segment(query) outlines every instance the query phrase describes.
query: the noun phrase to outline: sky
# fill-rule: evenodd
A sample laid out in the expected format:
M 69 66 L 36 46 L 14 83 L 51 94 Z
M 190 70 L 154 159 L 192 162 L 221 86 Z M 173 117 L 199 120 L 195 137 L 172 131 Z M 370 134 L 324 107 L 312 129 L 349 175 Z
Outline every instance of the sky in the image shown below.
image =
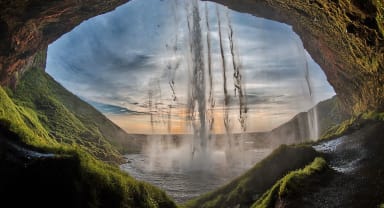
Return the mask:
M 143 133 L 148 132 L 163 133 L 170 125 L 173 133 L 184 133 L 188 131 L 185 122 L 185 108 L 188 96 L 190 67 L 189 46 L 189 36 L 187 19 L 191 14 L 184 0 L 133 0 L 109 13 L 95 17 L 84 22 L 57 40 L 49 46 L 46 71 L 67 89 L 92 104 L 112 106 L 123 109 L 111 112 L 98 108 L 109 118 L 128 132 L 133 133 Z M 222 26 L 223 44 L 228 70 L 228 89 L 233 100 L 230 109 L 230 116 L 235 129 L 239 128 L 236 119 L 238 106 L 234 97 L 231 58 L 228 39 L 229 23 L 233 26 L 236 52 L 239 58 L 244 86 L 247 94 L 248 116 L 248 131 L 268 131 L 287 121 L 299 112 L 306 111 L 320 101 L 332 97 L 335 93 L 319 66 L 315 63 L 303 47 L 301 40 L 292 30 L 291 26 L 246 14 L 236 12 L 214 3 L 199 2 L 203 40 L 207 31 L 205 24 L 205 4 L 207 4 L 212 48 L 213 78 L 213 92 L 216 104 L 215 111 L 215 120 L 222 121 L 223 103 L 223 79 L 220 55 L 217 9 Z M 220 122 L 215 123 L 216 132 L 221 132 L 223 128 Z M 172 96 L 173 92 L 169 84 L 173 79 L 176 102 Z M 150 124 L 151 115 L 156 124 L 154 128 Z M 306 77 L 306 68 L 309 72 L 309 86 Z M 207 47 L 204 43 L 204 50 L 207 51 Z M 171 111 L 171 117 L 166 116 Z M 309 93 L 309 87 L 313 93 Z

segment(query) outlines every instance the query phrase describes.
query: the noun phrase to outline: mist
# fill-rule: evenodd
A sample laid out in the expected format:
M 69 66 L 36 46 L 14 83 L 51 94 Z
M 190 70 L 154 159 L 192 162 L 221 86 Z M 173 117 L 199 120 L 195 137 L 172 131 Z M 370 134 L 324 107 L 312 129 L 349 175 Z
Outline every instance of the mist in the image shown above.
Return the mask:
M 47 72 L 64 86 L 94 106 L 113 106 L 124 111 L 104 112 L 106 116 L 130 134 L 145 134 L 145 141 L 140 154 L 126 154 L 127 162 L 123 167 L 139 179 L 148 180 L 160 186 L 168 186 L 161 182 L 171 175 L 181 183 L 192 183 L 187 186 L 192 188 L 196 178 L 208 176 L 207 180 L 218 178 L 210 188 L 214 188 L 238 176 L 266 156 L 278 145 L 302 142 L 309 139 L 316 140 L 319 136 L 317 110 L 313 109 L 303 118 L 299 118 L 300 131 L 289 133 L 290 127 L 281 130 L 271 131 L 286 122 L 299 112 L 307 111 L 317 103 L 334 95 L 333 89 L 327 82 L 323 73 L 304 48 L 300 39 L 292 30 L 290 26 L 244 14 L 237 13 L 217 4 L 193 0 L 141 1 L 135 0 L 118 8 L 115 12 L 100 16 L 87 21 L 49 46 L 47 68 Z M 181 195 L 190 190 L 179 190 L 175 195 Z

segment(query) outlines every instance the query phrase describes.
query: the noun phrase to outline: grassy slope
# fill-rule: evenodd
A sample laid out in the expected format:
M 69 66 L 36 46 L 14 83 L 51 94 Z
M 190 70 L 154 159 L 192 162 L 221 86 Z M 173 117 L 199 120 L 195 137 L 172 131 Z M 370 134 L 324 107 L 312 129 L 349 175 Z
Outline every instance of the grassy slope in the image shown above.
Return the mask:
M 276 202 L 279 200 L 284 200 L 284 198 L 288 198 L 296 193 L 300 191 L 302 184 L 311 177 L 314 177 L 318 173 L 323 172 L 327 167 L 326 161 L 322 157 L 317 157 L 312 163 L 306 166 L 302 169 L 299 169 L 291 172 L 275 183 L 275 185 L 263 194 L 263 196 L 254 203 L 250 208 L 264 208 L 275 207 Z
M 33 69 L 27 71 L 23 76 L 12 96 L 14 102 L 28 111 L 32 111 L 37 113 L 37 118 L 48 132 L 50 136 L 60 142 L 70 144 L 75 143 L 86 149 L 95 156 L 105 161 L 119 162 L 121 159 L 120 155 L 110 143 L 114 143 L 116 147 L 120 146 L 120 140 L 129 140 L 127 134 L 92 107 L 65 89 L 51 78 L 50 76 L 43 71 L 38 69 Z M 129 148 L 129 145 L 124 146 Z
M 290 144 L 307 142 L 315 138 L 311 138 L 310 131 L 309 121 L 310 117 L 309 115 L 313 115 L 313 113 L 316 109 L 317 115 L 319 132 L 319 136 L 325 133 L 327 129 L 333 126 L 337 125 L 341 123 L 345 120 L 349 118 L 348 114 L 343 112 L 339 99 L 335 96 L 330 99 L 321 102 L 307 112 L 302 112 L 293 117 L 292 119 L 267 133 L 266 139 L 266 143 L 269 142 L 272 146 L 276 145 L 285 144 Z
M 201 208 L 206 207 L 234 207 L 237 205 L 241 205 L 241 207 L 249 207 L 278 180 L 291 171 L 295 170 L 304 166 L 312 161 L 318 155 L 313 148 L 306 146 L 290 146 L 282 145 L 269 156 L 260 162 L 254 167 L 244 174 L 221 188 L 212 192 L 208 193 L 188 202 L 183 206 L 188 207 L 197 207 Z
M 351 117 L 350 116 L 349 114 L 345 112 L 339 99 L 337 96 L 333 96 L 332 98 L 321 102 L 316 105 L 317 115 L 318 113 L 318 118 L 319 132 L 320 136 L 323 134 L 330 128 L 341 123 Z
M 70 144 L 75 143 L 85 149 L 93 155 L 105 161 L 119 161 L 120 154 L 115 150 L 114 150 L 105 137 L 100 131 L 99 125 L 101 124 L 94 121 L 97 116 L 93 115 L 85 116 L 76 114 L 76 112 L 69 110 L 77 107 L 72 105 L 69 109 L 63 101 L 69 103 L 76 99 L 65 95 L 69 93 L 62 88 L 47 75 L 44 71 L 34 68 L 29 70 L 24 74 L 12 96 L 13 99 L 16 104 L 31 112 L 36 112 L 38 121 L 42 124 L 52 138 L 56 139 L 58 142 Z M 78 108 L 85 109 L 82 105 L 78 105 Z M 68 99 L 58 99 L 65 97 Z
M 355 130 L 359 129 L 363 126 L 373 121 L 384 121 L 384 112 L 380 113 L 376 112 L 366 112 L 366 113 L 359 114 L 361 115 L 351 117 L 350 119 L 346 120 L 338 125 L 336 125 L 328 129 L 323 135 L 320 140 L 324 140 L 336 138 L 349 133 Z
M 292 193 L 298 192 L 296 184 L 299 188 L 301 183 L 305 183 L 306 180 L 311 180 L 312 175 L 322 171 L 326 167 L 324 159 L 317 159 L 310 166 L 303 167 L 315 158 L 316 153 L 312 154 L 303 154 L 302 149 L 312 149 L 306 146 L 282 146 L 272 154 L 245 174 L 227 185 L 217 190 L 204 195 L 186 203 L 185 207 L 212 207 L 233 206 L 240 205 L 240 207 L 267 207 L 274 206 L 277 199 L 289 199 L 292 194 L 286 194 L 286 186 L 293 188 Z M 368 112 L 352 118 L 341 123 L 331 128 L 324 134 L 323 138 L 326 139 L 334 138 L 360 128 L 371 121 L 384 120 L 384 113 Z M 320 112 L 327 112 L 331 115 L 325 115 L 323 119 L 331 118 L 332 121 L 340 121 L 346 118 L 346 114 L 336 118 L 332 118 L 334 112 L 341 112 L 337 104 L 337 100 L 331 99 L 324 103 L 320 103 L 318 107 Z M 304 158 L 308 163 L 295 163 L 294 160 L 300 158 Z M 285 164 L 287 167 L 273 167 L 274 164 Z M 287 154 L 283 148 L 288 148 L 291 152 Z M 326 121 L 319 121 L 322 123 L 326 123 Z M 284 171 L 278 169 L 280 168 L 285 169 Z M 263 183 L 257 182 L 262 180 Z M 301 168 L 301 170 L 295 170 Z M 270 171 L 272 168 L 274 171 Z
M 136 152 L 141 150 L 139 145 L 133 141 L 135 138 L 128 134 L 108 119 L 96 109 L 87 103 L 77 97 L 63 87 L 51 78 L 47 73 L 41 73 L 37 75 L 41 79 L 45 80 L 53 96 L 60 102 L 78 118 L 84 124 L 89 126 L 91 130 L 97 129 L 98 132 L 116 148 L 122 152 Z
M 43 86 L 38 92 L 29 92 L 35 94 L 29 95 L 17 91 L 14 95 L 16 102 L 12 100 L 4 90 L 0 86 L 0 141 L 6 140 L 36 151 L 54 153 L 56 157 L 48 159 L 39 159 L 33 164 L 29 158 L 21 162 L 16 156 L 12 156 L 13 152 L 4 153 L 4 149 L 0 149 L 0 165 L 2 169 L 0 181 L 1 185 L 0 190 L 1 198 L 5 200 L 16 197 L 11 193 L 18 194 L 20 198 L 30 199 L 35 201 L 20 200 L 11 202 L 17 204 L 29 203 L 43 207 L 49 207 L 44 203 L 52 198 L 40 198 L 46 195 L 57 199 L 55 207 L 175 207 L 174 203 L 160 190 L 148 184 L 137 181 L 125 173 L 121 172 L 118 167 L 104 163 L 94 157 L 98 151 L 105 150 L 114 155 L 115 153 L 105 141 L 93 146 L 87 144 L 95 141 L 91 138 L 83 143 L 76 136 L 91 128 L 84 125 L 59 102 L 50 95 L 49 89 L 43 90 L 44 83 L 32 83 Z M 17 177 L 23 174 L 27 177 L 37 176 L 27 181 Z M 50 124 L 49 119 L 58 119 L 62 116 L 62 120 L 57 120 Z M 64 136 L 62 139 L 53 139 L 54 135 Z M 62 180 L 69 183 L 60 184 L 64 186 L 56 186 Z M 59 128 L 66 128 L 66 132 L 62 132 Z M 43 73 L 31 70 L 31 73 Z M 47 111 L 44 116 L 42 108 Z M 68 129 L 72 125 L 75 129 Z M 52 133 L 53 129 L 59 132 Z M 74 139 L 72 142 L 66 138 Z M 26 82 L 23 87 L 28 87 Z M 21 95 L 26 96 L 22 100 Z M 74 127 L 73 124 L 80 125 Z M 34 100 L 32 96 L 36 96 Z M 30 163 L 30 166 L 25 166 Z

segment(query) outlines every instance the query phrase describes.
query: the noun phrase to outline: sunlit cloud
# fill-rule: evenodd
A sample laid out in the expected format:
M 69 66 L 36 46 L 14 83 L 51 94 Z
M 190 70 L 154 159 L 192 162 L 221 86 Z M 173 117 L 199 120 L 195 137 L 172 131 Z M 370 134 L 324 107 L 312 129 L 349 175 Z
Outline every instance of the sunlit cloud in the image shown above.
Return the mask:
M 66 34 L 49 46 L 47 65 L 47 72 L 68 89 L 84 99 L 120 106 L 130 110 L 142 112 L 148 111 L 149 93 L 157 104 L 157 110 L 166 112 L 169 105 L 178 105 L 181 110 L 186 103 L 188 84 L 188 67 L 185 56 L 188 50 L 188 36 L 185 11 L 183 7 L 176 9 L 167 1 L 149 0 L 143 1 L 133 0 L 110 13 L 93 18 L 76 27 L 71 33 Z M 240 58 L 250 112 L 249 118 L 251 124 L 257 122 L 252 130 L 268 130 L 288 120 L 296 113 L 307 110 L 316 103 L 335 95 L 332 87 L 327 83 L 325 75 L 304 49 L 300 38 L 293 32 L 291 26 L 228 10 L 233 25 L 236 45 Z M 217 28 L 217 20 L 215 12 L 216 4 L 208 3 L 210 15 L 212 50 L 214 92 L 218 109 L 223 106 L 222 78 Z M 225 55 L 228 67 L 228 89 L 233 95 L 233 84 L 228 39 L 224 38 Z M 309 77 L 313 95 L 309 96 L 308 87 L 305 77 L 305 70 L 308 65 Z M 173 79 L 178 102 L 172 101 L 170 83 Z M 123 126 L 134 125 L 119 117 L 113 121 Z M 228 28 L 223 23 L 223 35 L 227 38 Z M 226 18 L 226 8 L 219 6 L 222 12 L 222 18 Z M 132 120 L 142 121 L 136 116 Z M 173 67 L 177 64 L 177 69 L 169 69 Z

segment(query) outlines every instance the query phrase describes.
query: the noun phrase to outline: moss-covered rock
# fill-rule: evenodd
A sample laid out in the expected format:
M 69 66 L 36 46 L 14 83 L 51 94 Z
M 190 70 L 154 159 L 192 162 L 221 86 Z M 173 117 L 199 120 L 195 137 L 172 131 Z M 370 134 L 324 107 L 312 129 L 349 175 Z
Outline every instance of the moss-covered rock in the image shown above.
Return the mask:
M 293 171 L 286 175 L 275 183 L 269 190 L 264 193 L 262 197 L 255 202 L 250 208 L 269 208 L 276 207 L 275 205 L 278 203 L 300 191 L 301 186 L 307 180 L 317 174 L 322 172 L 328 168 L 326 161 L 322 157 L 317 157 L 309 164 L 303 168 Z
M 276 181 L 283 177 L 291 171 L 301 168 L 313 161 L 315 157 L 320 155 L 312 147 L 306 146 L 290 146 L 282 145 L 266 158 L 254 166 L 254 167 L 238 178 L 232 181 L 228 184 L 212 192 L 203 195 L 186 203 L 184 207 L 209 208 L 234 207 L 238 206 L 243 207 L 249 207 L 266 192 L 269 188 L 273 186 Z

